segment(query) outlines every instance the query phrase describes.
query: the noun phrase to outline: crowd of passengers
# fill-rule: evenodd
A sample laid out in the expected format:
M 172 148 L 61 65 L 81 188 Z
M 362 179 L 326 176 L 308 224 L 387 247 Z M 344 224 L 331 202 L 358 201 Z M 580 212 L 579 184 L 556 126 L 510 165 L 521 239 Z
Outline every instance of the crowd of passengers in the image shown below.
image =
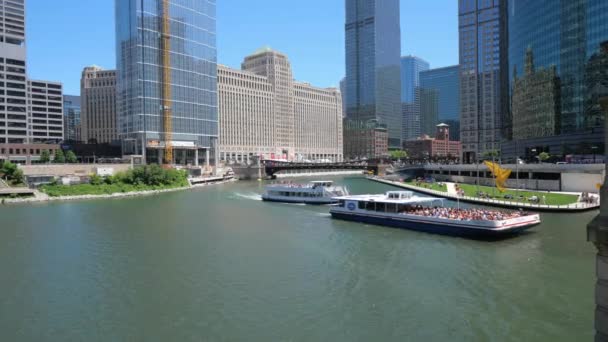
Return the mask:
M 467 221 L 500 221 L 525 216 L 528 214 L 521 211 L 514 211 L 506 212 L 494 210 L 480 209 L 463 209 L 439 207 L 428 208 L 420 205 L 408 208 L 402 213 L 407 214 L 456 220 Z

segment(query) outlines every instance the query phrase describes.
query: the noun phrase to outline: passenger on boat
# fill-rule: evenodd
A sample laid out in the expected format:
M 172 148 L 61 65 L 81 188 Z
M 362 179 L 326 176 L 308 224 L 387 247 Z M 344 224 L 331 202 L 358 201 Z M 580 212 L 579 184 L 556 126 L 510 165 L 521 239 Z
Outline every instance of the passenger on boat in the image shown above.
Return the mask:
M 494 210 L 480 209 L 468 209 L 446 208 L 435 207 L 433 208 L 426 208 L 419 205 L 417 206 L 408 208 L 402 213 L 406 214 L 440 218 L 467 221 L 500 221 L 525 216 L 528 214 L 526 212 L 520 211 L 507 212 Z

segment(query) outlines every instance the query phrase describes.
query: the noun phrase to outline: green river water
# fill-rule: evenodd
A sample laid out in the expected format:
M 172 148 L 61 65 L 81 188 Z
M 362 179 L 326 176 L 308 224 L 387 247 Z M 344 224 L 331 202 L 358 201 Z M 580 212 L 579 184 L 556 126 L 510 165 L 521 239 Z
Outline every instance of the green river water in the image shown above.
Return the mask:
M 0 341 L 562 341 L 591 340 L 593 336 L 594 247 L 586 241 L 585 226 L 598 212 L 575 214 L 542 214 L 543 224 L 516 238 L 492 242 L 463 239 L 333 220 L 328 216 L 328 207 L 265 203 L 260 200 L 263 182 L 239 182 L 149 197 L 28 205 L 0 206 Z M 380 193 L 392 188 L 354 176 L 330 178 L 349 187 L 352 193 Z

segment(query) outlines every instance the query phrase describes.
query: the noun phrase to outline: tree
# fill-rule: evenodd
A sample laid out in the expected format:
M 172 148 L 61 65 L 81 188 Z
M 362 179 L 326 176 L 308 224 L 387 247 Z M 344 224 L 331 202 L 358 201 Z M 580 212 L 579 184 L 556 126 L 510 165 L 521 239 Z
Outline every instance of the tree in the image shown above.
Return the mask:
M 538 159 L 543 162 L 549 159 L 550 158 L 550 154 L 546 152 L 542 152 L 538 155 Z
M 48 151 L 47 150 L 43 150 L 40 156 L 40 162 L 43 163 L 49 163 L 50 161 L 50 156 Z
M 18 168 L 17 164 L 12 163 L 9 161 L 7 161 L 2 164 L 2 168 L 0 170 L 0 174 L 5 178 L 12 184 L 15 185 L 22 184 L 24 179 L 23 171 Z
M 68 164 L 69 163 L 76 163 L 77 161 L 77 157 L 73 151 L 70 150 L 66 152 L 65 158 Z
M 55 149 L 55 153 L 53 162 L 58 164 L 65 163 L 65 157 L 64 153 L 61 149 L 57 149 L 56 151 Z
M 500 156 L 500 152 L 497 150 L 489 150 L 483 153 L 483 158 L 486 159 L 492 159 L 493 157 L 496 158 Z
M 403 159 L 408 157 L 408 155 L 407 151 L 401 150 L 395 150 L 390 152 L 390 157 L 393 159 Z

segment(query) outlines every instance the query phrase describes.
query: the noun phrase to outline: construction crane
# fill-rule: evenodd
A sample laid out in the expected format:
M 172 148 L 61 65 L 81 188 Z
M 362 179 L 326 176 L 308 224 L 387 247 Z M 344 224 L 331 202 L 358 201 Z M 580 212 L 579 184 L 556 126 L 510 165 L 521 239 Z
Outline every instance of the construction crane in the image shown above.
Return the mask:
M 162 0 L 162 12 L 161 36 L 161 45 L 162 85 L 161 95 L 162 97 L 163 124 L 165 145 L 164 156 L 164 165 L 170 165 L 173 163 L 172 126 L 172 102 L 170 56 L 170 30 L 169 7 L 169 0 Z

